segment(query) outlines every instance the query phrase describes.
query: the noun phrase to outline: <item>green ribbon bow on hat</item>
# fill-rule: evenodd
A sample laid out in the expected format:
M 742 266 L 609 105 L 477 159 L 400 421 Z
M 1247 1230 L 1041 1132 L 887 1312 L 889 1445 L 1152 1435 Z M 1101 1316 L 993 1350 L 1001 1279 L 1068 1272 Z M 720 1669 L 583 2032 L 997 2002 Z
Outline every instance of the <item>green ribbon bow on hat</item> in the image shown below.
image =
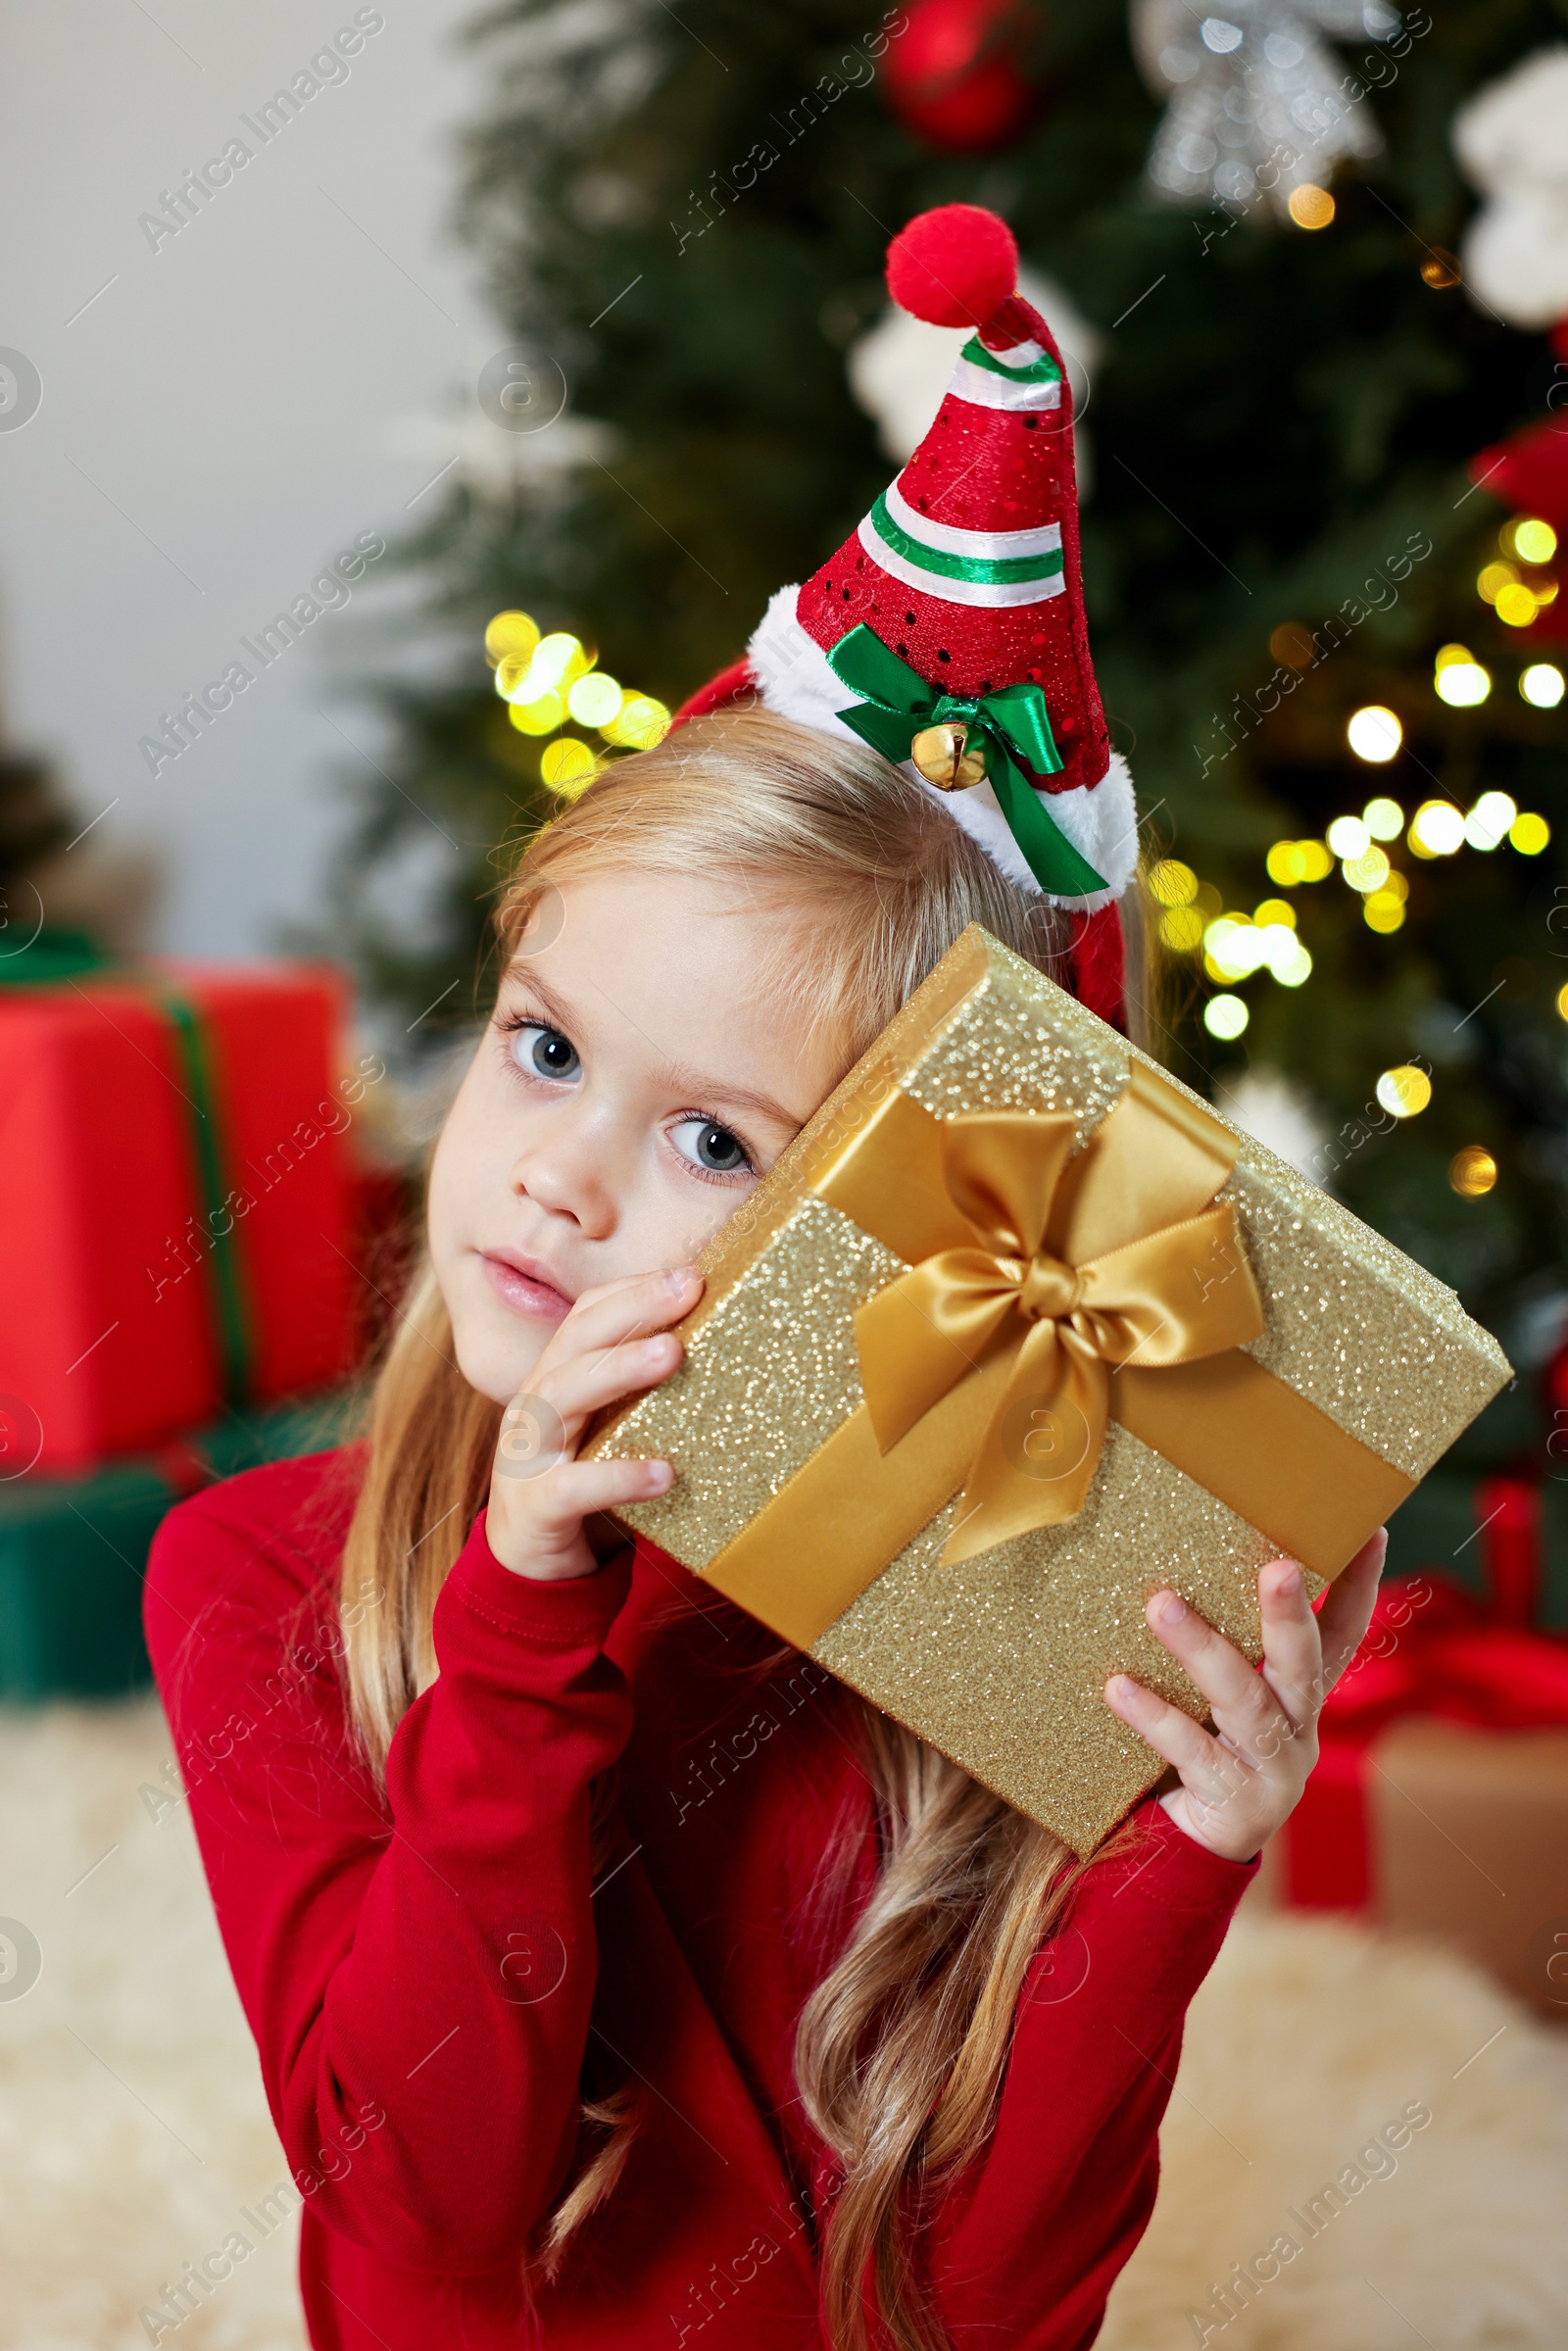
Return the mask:
M 1104 878 L 1082 857 L 1049 813 L 1047 804 L 1028 781 L 1024 766 L 1041 775 L 1059 771 L 1064 764 L 1054 741 L 1044 691 L 1036 681 L 1018 682 L 975 698 L 937 693 L 864 622 L 851 629 L 827 654 L 830 665 L 843 684 L 865 698 L 836 714 L 861 738 L 897 764 L 911 759 L 915 738 L 930 729 L 950 725 L 963 730 L 962 749 L 967 759 L 977 750 L 1007 824 L 1040 888 L 1055 898 L 1082 898 L 1107 889 Z

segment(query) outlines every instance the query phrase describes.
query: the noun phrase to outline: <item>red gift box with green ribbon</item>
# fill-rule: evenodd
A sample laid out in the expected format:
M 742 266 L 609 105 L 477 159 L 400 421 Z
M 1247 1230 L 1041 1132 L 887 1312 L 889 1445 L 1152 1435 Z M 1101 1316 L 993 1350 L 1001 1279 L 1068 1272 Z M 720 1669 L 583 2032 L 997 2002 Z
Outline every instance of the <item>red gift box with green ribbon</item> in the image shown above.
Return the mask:
M 214 1420 L 225 1405 L 256 1403 L 319 1388 L 349 1367 L 354 1347 L 349 1108 L 336 1064 L 344 987 L 329 969 L 300 966 L 105 965 L 80 942 L 41 940 L 34 951 L 0 959 L 0 1475 L 75 1470 Z

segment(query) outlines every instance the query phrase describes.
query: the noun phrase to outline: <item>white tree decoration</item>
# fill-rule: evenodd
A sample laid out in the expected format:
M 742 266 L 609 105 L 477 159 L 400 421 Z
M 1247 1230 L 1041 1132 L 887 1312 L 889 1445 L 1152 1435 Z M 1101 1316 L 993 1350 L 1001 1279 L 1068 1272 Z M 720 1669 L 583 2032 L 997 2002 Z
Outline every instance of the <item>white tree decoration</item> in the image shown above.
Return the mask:
M 1568 315 L 1568 46 L 1539 52 L 1469 101 L 1454 120 L 1453 138 L 1457 156 L 1469 178 L 1487 199 L 1467 230 L 1461 256 L 1465 280 L 1477 298 L 1517 327 L 1542 330 Z
M 1153 193 L 1168 202 L 1246 207 L 1261 197 L 1282 215 L 1297 185 L 1326 182 L 1339 161 L 1375 156 L 1383 144 L 1360 82 L 1343 73 L 1325 38 L 1387 40 L 1399 29 L 1399 18 L 1386 0 L 1221 0 L 1215 14 L 1203 16 L 1192 0 L 1133 0 L 1130 29 L 1135 58 L 1152 90 L 1172 93 L 1146 169 Z

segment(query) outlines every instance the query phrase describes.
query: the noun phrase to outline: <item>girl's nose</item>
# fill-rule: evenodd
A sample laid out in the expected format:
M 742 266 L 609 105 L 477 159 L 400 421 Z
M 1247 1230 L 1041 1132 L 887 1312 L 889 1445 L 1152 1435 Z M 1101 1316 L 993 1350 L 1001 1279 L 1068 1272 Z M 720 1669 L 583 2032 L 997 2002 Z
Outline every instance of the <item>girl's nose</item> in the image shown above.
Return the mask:
M 602 1133 L 588 1133 L 584 1123 L 557 1113 L 546 1133 L 532 1138 L 514 1162 L 510 1180 L 514 1193 L 551 1213 L 571 1220 L 589 1240 L 607 1240 L 614 1230 L 620 1207 L 613 1171 L 615 1162 L 612 1141 Z

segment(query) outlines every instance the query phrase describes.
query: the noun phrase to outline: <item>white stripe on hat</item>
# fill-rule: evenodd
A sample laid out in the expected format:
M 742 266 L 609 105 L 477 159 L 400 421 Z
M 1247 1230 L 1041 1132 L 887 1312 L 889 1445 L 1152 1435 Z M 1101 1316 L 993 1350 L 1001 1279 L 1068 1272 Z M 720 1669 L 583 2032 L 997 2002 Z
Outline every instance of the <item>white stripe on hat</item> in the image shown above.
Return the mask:
M 1060 569 L 1048 576 L 1016 582 L 971 582 L 944 576 L 922 568 L 892 549 L 880 535 L 870 514 L 859 522 L 858 537 L 878 565 L 889 575 L 926 595 L 951 604 L 979 609 L 1008 609 L 1042 603 L 1065 591 L 1065 574 Z
M 825 653 L 800 622 L 797 611 L 798 585 L 778 589 L 751 639 L 748 658 L 765 708 L 808 727 L 867 747 L 837 713 L 855 699 L 832 669 Z M 1107 882 L 1107 889 L 1080 898 L 1051 896 L 1050 903 L 1089 913 L 1120 899 L 1134 870 L 1138 852 L 1137 819 L 1131 778 L 1121 754 L 1111 753 L 1106 774 L 1097 783 L 1040 796 L 1066 838 Z M 943 793 L 927 783 L 911 762 L 902 762 L 902 771 L 918 783 L 978 844 L 1004 875 L 1030 898 L 1042 895 L 987 782 L 962 792 Z
M 1061 400 L 1061 380 L 1011 383 L 1004 377 L 986 370 L 959 356 L 948 388 L 951 395 L 968 403 L 994 410 L 1024 413 L 1059 410 Z M 996 358 L 1014 366 L 1026 364 L 1012 355 L 995 354 Z M 1038 356 L 1038 346 L 1019 346 L 1034 356 Z
M 980 531 L 938 522 L 909 504 L 895 480 L 884 495 L 892 517 L 912 537 L 937 550 L 971 559 L 1007 560 L 1058 552 L 1062 546 L 1059 521 L 1011 531 Z

